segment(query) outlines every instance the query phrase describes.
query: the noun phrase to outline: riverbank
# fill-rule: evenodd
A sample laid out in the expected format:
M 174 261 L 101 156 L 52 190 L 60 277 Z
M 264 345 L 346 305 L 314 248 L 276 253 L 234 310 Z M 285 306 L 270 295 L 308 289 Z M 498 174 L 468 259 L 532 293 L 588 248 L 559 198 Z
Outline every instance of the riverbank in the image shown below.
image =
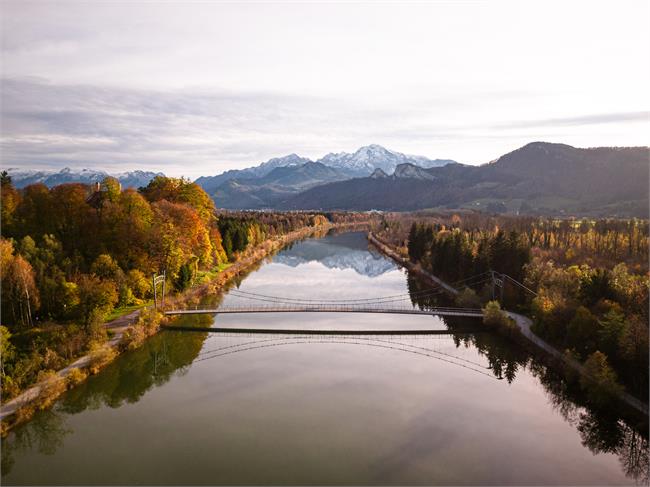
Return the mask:
M 35 411 L 49 407 L 62 393 L 78 384 L 110 363 L 124 351 L 137 348 L 150 336 L 158 331 L 161 320 L 172 321 L 164 318 L 158 313 L 150 313 L 142 314 L 142 310 L 137 310 L 104 324 L 110 335 L 109 340 L 98 349 L 77 359 L 73 362 L 30 387 L 14 398 L 0 406 L 0 416 L 3 436 L 15 426 L 29 420 Z M 234 263 L 221 271 L 211 280 L 191 288 L 179 295 L 170 297 L 165 304 L 171 307 L 185 306 L 198 301 L 207 294 L 220 292 L 231 280 L 236 278 L 262 260 L 290 243 L 319 234 L 324 234 L 333 229 L 346 230 L 368 225 L 364 223 L 329 224 L 303 228 L 265 241 L 253 248 L 245 250 Z
M 588 375 L 583 365 L 577 361 L 568 357 L 558 349 L 535 334 L 531 329 L 532 321 L 529 317 L 509 311 L 504 312 L 513 320 L 522 336 L 524 337 L 539 350 L 541 350 L 554 360 L 573 369 L 581 375 Z M 369 242 L 385 255 L 389 257 L 404 267 L 430 282 L 440 286 L 453 295 L 457 295 L 461 292 L 454 288 L 437 277 L 428 272 L 424 271 L 420 266 L 411 262 L 369 231 L 368 236 Z M 637 411 L 647 416 L 649 413 L 649 406 L 627 392 L 622 392 L 620 398 L 623 402 Z
M 441 287 L 454 296 L 459 294 L 459 291 L 436 276 L 423 270 L 419 265 L 413 263 L 408 259 L 400 255 L 396 250 L 392 249 L 389 245 L 382 241 L 371 232 L 368 232 L 368 240 L 380 251 L 407 269 L 416 273 L 423 278 L 433 284 Z

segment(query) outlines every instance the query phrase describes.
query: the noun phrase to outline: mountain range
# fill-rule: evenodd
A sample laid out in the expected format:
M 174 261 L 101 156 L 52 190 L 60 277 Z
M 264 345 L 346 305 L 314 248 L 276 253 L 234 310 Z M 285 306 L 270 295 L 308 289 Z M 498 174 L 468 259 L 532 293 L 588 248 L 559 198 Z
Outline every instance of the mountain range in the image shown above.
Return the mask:
M 76 182 L 87 184 L 98 182 L 110 175 L 116 178 L 124 188 L 131 187 L 139 188 L 146 185 L 156 176 L 164 174 L 138 170 L 114 174 L 110 174 L 104 171 L 99 170 L 87 169 L 74 170 L 67 167 L 59 171 L 43 171 L 25 170 L 17 168 L 8 168 L 7 171 L 10 176 L 15 187 L 20 188 L 37 183 L 42 183 L 49 187 L 52 187 L 60 184 Z
M 583 149 L 557 143 L 533 142 L 485 164 L 477 166 L 465 165 L 449 160 L 406 155 L 375 145 L 364 146 L 352 153 L 331 153 L 315 161 L 294 154 L 269 160 L 257 166 L 239 170 L 230 170 L 216 176 L 199 177 L 196 181 L 215 201 L 217 207 L 228 209 L 340 210 L 374 210 L 401 211 L 425 209 L 472 209 L 498 213 L 625 217 L 648 217 L 650 168 L 650 147 L 603 147 Z M 94 183 L 108 176 L 107 172 L 89 169 L 75 170 L 67 168 L 57 172 L 33 171 L 11 168 L 7 170 L 18 189 L 34 183 L 43 183 L 49 186 L 70 182 Z M 151 179 L 160 173 L 133 171 L 114 175 L 126 187 L 145 187 Z
M 400 166 L 405 164 L 425 168 L 439 167 L 449 164 L 458 164 L 454 161 L 445 159 L 431 159 L 421 156 L 412 156 L 389 150 L 374 144 L 362 147 L 353 153 L 330 153 L 315 162 L 294 154 L 279 158 L 272 159 L 257 166 L 240 170 L 231 170 L 216 176 L 199 178 L 195 181 L 214 199 L 218 207 L 236 209 L 272 208 L 298 193 L 327 183 L 370 176 L 378 171 L 382 173 L 393 172 Z
M 410 164 L 398 165 L 392 175 L 376 171 L 369 177 L 357 178 L 316 186 L 282 201 L 276 208 L 287 209 L 413 210 L 429 208 L 469 208 L 488 211 L 555 215 L 570 214 L 601 216 L 626 216 L 648 217 L 648 184 L 650 176 L 650 149 L 646 147 L 580 149 L 568 145 L 534 142 L 483 165 L 477 166 L 451 164 L 441 167 L 423 168 Z

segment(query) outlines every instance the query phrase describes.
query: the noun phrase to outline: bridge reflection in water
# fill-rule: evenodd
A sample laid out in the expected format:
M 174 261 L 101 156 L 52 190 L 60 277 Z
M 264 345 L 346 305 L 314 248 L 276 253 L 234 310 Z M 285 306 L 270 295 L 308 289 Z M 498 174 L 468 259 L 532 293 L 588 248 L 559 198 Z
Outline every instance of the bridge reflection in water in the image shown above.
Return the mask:
M 315 333 L 300 334 L 278 330 L 267 330 L 263 333 L 249 332 L 234 332 L 230 329 L 222 328 L 219 333 L 210 337 L 217 346 L 208 348 L 200 352 L 192 363 L 197 363 L 244 352 L 269 348 L 297 345 L 309 345 L 330 344 L 369 347 L 412 354 L 421 357 L 437 360 L 469 370 L 494 380 L 503 380 L 502 376 L 493 372 L 491 362 L 487 359 L 482 363 L 477 361 L 474 353 L 469 349 L 466 358 L 463 353 L 466 347 L 457 348 L 451 347 L 456 353 L 450 353 L 450 339 L 459 333 L 437 330 L 432 334 L 402 334 L 395 332 L 379 337 L 372 334 L 352 334 L 340 331 L 323 333 L 322 331 Z M 266 332 L 273 332 L 274 336 L 270 338 Z M 189 331 L 194 328 L 184 328 Z

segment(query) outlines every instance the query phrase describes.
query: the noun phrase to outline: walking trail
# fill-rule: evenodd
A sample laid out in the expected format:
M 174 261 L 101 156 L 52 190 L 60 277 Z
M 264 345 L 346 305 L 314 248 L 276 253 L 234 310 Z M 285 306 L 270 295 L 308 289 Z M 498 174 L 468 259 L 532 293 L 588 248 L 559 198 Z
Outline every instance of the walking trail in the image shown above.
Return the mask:
M 19 409 L 37 399 L 41 393 L 42 389 L 46 386 L 46 382 L 40 382 L 29 388 L 13 399 L 5 403 L 0 406 L 0 420 L 1 420 L 15 413 Z M 124 333 L 130 325 L 137 321 L 140 311 L 141 310 L 137 310 L 104 324 L 105 328 L 114 334 L 107 342 L 107 346 L 111 348 L 117 348 L 121 340 Z M 89 354 L 81 357 L 56 373 L 59 378 L 64 379 L 69 375 L 72 370 L 85 368 L 89 366 L 91 361 L 91 355 Z

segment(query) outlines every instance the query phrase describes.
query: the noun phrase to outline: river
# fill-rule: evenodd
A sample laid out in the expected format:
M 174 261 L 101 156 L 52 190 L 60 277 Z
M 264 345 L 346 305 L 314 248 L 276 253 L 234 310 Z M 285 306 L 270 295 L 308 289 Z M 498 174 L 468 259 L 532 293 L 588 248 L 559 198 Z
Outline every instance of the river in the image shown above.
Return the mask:
M 537 484 L 625 484 L 647 482 L 647 437 L 613 412 L 594 412 L 583 407 L 579 396 L 567 389 L 561 377 L 506 340 L 482 329 L 480 320 L 411 315 L 352 314 L 279 314 L 183 316 L 176 323 L 185 326 L 253 327 L 307 329 L 452 329 L 458 333 L 439 335 L 365 336 L 245 335 L 163 330 L 139 349 L 124 354 L 97 375 L 62 396 L 51 410 L 39 412 L 31 421 L 14 429 L 2 443 L 2 484 L 348 484 L 361 485 L 392 484 Z M 246 304 L 251 294 L 333 300 L 397 296 L 408 306 L 425 286 L 367 245 L 364 233 L 345 233 L 297 243 L 264 262 L 226 295 L 206 298 L 204 306 Z

